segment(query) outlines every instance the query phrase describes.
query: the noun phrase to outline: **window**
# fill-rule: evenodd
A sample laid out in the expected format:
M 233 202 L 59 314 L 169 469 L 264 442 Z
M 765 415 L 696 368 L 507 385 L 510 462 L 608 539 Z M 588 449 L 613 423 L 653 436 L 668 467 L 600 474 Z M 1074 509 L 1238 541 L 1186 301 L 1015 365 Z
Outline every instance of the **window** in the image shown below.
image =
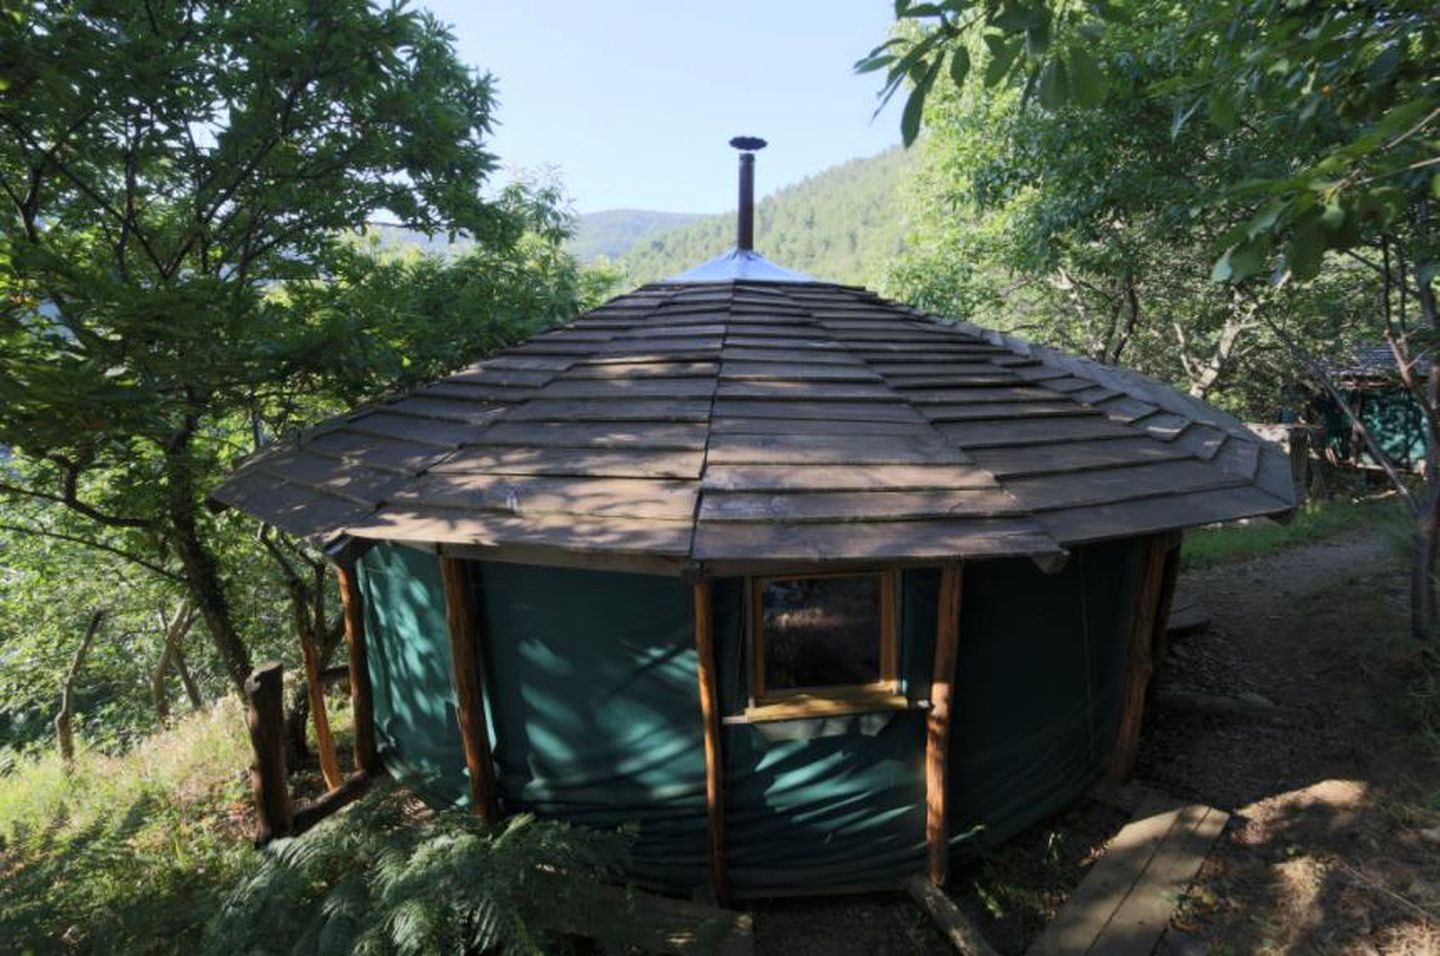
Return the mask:
M 897 696 L 896 572 L 876 572 L 753 578 L 750 583 L 752 655 L 750 719 L 782 719 L 790 717 L 860 712 L 877 704 L 889 707 L 904 699 Z

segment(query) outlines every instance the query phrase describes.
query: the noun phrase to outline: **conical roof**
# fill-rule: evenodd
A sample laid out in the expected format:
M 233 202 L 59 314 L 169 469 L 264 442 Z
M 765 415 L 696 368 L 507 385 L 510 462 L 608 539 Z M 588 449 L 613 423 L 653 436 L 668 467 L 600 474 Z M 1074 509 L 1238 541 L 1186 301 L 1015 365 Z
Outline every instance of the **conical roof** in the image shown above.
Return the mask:
M 1149 379 L 966 324 L 953 324 L 855 288 L 813 281 L 731 279 L 650 284 L 433 385 L 327 422 L 246 462 L 212 497 L 308 538 L 391 540 L 506 560 L 717 574 L 810 566 L 897 564 L 1014 556 L 1055 564 L 1071 545 L 1291 510 L 1294 494 L 1287 458 L 1227 414 Z

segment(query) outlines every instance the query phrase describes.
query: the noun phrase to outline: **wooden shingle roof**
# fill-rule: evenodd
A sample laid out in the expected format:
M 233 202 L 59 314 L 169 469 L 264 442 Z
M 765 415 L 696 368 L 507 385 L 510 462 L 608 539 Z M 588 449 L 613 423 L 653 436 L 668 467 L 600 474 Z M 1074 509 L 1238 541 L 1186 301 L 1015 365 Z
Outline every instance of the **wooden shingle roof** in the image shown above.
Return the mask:
M 1226 414 L 1149 379 L 968 325 L 948 323 L 858 289 L 828 284 L 729 281 L 648 285 L 431 386 L 332 420 L 250 459 L 212 497 L 298 535 L 402 541 L 504 559 L 708 573 L 831 564 L 923 563 L 952 558 L 1023 556 L 1058 563 L 1070 545 L 1291 510 L 1293 492 L 1286 457 Z

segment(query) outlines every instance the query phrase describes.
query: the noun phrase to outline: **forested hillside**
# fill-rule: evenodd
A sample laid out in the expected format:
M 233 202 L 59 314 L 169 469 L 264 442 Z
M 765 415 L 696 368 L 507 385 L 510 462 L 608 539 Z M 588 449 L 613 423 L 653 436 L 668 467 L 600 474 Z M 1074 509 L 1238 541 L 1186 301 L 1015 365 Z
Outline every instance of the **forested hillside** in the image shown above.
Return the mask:
M 756 249 L 777 264 L 832 281 L 873 286 L 884 273 L 887 261 L 900 251 L 906 227 L 898 195 L 901 182 L 914 163 L 913 156 L 897 147 L 873 157 L 853 160 L 817 174 L 766 197 L 757 206 Z M 621 259 L 632 285 L 670 276 L 724 252 L 735 244 L 734 213 L 709 216 L 638 245 Z
M 614 209 L 577 216 L 573 236 L 566 242 L 566 249 L 583 263 L 589 263 L 601 257 L 615 259 L 623 255 L 638 243 L 686 226 L 702 217 L 698 214 L 628 209 Z

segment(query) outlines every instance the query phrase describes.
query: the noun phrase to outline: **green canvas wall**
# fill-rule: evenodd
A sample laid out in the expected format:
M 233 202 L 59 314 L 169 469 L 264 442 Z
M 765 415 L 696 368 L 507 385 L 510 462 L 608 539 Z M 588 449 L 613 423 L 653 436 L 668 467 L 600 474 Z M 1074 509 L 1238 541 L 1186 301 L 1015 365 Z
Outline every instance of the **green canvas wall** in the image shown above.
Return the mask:
M 1386 389 L 1346 390 L 1345 399 L 1351 409 L 1359 408 L 1359 417 L 1386 456 L 1400 468 L 1415 469 L 1423 462 L 1427 449 L 1426 426 L 1423 414 L 1413 399 L 1402 387 Z M 1328 396 L 1321 396 L 1313 401 L 1326 430 L 1328 444 L 1342 460 L 1371 462 L 1372 457 L 1362 443 L 1352 442 L 1351 423 L 1338 404 Z
M 596 827 L 638 823 L 635 876 L 681 888 L 701 885 L 706 873 L 703 740 L 695 664 L 692 589 L 674 578 L 486 563 L 473 578 L 486 629 L 484 661 L 502 809 L 531 811 Z M 1117 723 L 1119 674 L 1138 564 L 1139 546 L 1126 542 L 1080 549 L 1062 573 L 1044 576 L 1030 561 L 974 562 L 965 571 L 951 754 L 952 851 L 963 855 L 975 840 L 998 841 L 1065 805 L 1089 787 L 1103 765 Z M 727 880 L 735 891 L 756 894 L 793 888 L 897 882 L 923 867 L 925 713 L 915 710 L 859 717 L 723 727 Z M 433 555 L 382 544 L 361 559 L 380 737 L 387 767 L 433 803 L 465 803 L 467 788 L 454 712 L 437 561 Z M 903 576 L 901 611 L 902 685 L 913 701 L 929 693 L 939 572 L 919 569 Z M 713 588 L 720 697 L 725 714 L 740 713 L 747 699 L 742 585 L 722 579 Z

